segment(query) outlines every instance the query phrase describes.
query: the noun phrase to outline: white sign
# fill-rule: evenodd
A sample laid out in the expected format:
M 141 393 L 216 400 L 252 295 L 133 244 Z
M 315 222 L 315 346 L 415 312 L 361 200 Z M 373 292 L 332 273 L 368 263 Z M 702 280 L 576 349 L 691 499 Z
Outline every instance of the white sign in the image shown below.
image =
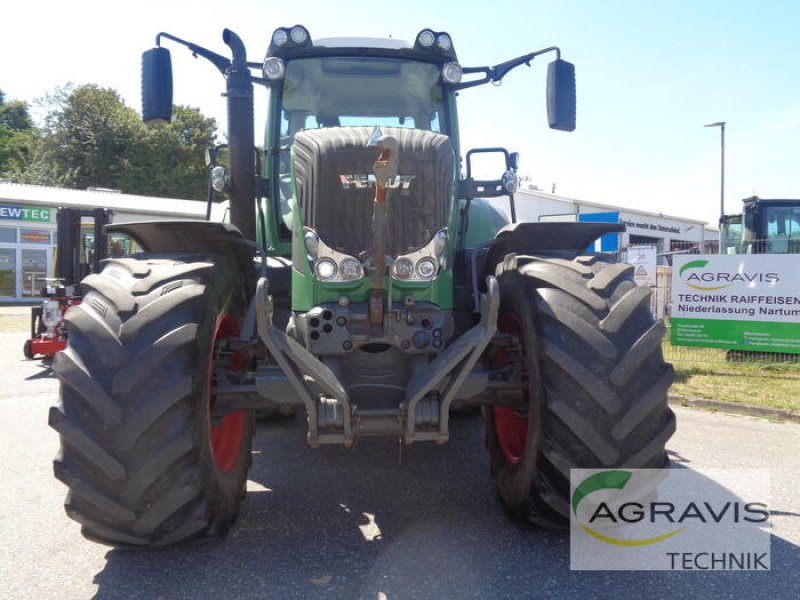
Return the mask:
M 628 248 L 626 253 L 627 257 L 625 262 L 634 266 L 634 278 L 639 285 L 644 285 L 653 287 L 657 285 L 657 248 L 654 246 L 636 246 Z
M 691 256 L 676 256 L 673 263 L 671 308 L 672 326 L 672 344 L 701 346 L 769 352 L 800 352 L 800 255 L 695 255 Z

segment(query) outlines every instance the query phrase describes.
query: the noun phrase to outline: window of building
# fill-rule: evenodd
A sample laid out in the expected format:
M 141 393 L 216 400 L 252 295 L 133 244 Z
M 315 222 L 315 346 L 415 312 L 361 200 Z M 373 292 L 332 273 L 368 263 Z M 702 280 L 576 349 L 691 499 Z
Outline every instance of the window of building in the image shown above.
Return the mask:
M 17 228 L 0 227 L 0 242 L 12 243 L 16 243 L 17 239 Z

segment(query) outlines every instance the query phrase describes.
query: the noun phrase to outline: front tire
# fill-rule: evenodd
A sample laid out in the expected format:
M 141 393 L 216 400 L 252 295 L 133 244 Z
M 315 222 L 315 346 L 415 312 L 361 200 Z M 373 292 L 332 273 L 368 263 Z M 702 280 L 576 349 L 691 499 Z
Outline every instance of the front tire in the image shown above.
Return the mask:
M 667 405 L 667 391 L 674 377 L 672 366 L 664 362 L 661 349 L 664 324 L 654 320 L 649 308 L 649 290 L 635 284 L 631 267 L 599 256 L 567 257 L 528 257 L 499 277 L 501 301 L 498 327 L 512 339 L 512 347 L 493 351 L 491 365 L 503 367 L 515 360 L 524 366 L 528 386 L 523 394 L 528 410 L 520 412 L 507 407 L 493 406 L 484 409 L 491 462 L 500 498 L 513 517 L 521 522 L 542 526 L 565 526 L 569 523 L 570 468 L 660 468 L 669 464 L 664 446 L 676 427 L 674 415 Z
M 55 476 L 69 487 L 65 505 L 67 514 L 81 524 L 85 537 L 109 545 L 132 547 L 163 546 L 194 538 L 224 536 L 238 512 L 245 488 L 253 430 L 252 413 L 234 413 L 212 423 L 210 415 L 212 377 L 219 360 L 235 361 L 214 351 L 226 337 L 236 336 L 245 301 L 235 266 L 225 258 L 173 255 L 110 260 L 100 274 L 88 276 L 81 284 L 88 291 L 82 302 L 67 313 L 68 347 L 56 355 L 53 368 L 60 381 L 60 405 L 50 410 L 50 425 L 60 434 L 61 450 L 54 462 Z

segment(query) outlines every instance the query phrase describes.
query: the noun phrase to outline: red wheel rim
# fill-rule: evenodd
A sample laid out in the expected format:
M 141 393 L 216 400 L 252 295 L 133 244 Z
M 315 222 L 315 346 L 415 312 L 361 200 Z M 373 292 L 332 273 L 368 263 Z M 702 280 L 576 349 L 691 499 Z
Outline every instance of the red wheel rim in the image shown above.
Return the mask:
M 521 463 L 525 450 L 529 424 L 529 419 L 520 417 L 514 409 L 502 406 L 492 406 L 494 426 L 497 440 L 503 457 L 507 464 L 515 465 Z M 498 328 L 500 332 L 522 339 L 522 329 L 519 317 L 514 313 L 503 313 L 498 322 Z M 495 367 L 505 367 L 508 363 L 508 355 L 506 349 L 500 348 L 495 355 Z M 526 401 L 529 394 L 525 393 Z
M 210 362 L 207 396 L 208 400 L 209 436 L 211 448 L 218 468 L 224 472 L 230 472 L 235 466 L 243 444 L 246 415 L 244 411 L 235 412 L 224 416 L 217 426 L 213 425 L 210 418 L 211 402 L 211 382 L 214 371 L 217 345 L 224 339 L 238 336 L 239 332 L 237 323 L 229 314 L 222 318 L 217 327 Z M 235 354 L 228 360 L 228 367 L 234 370 L 241 370 L 244 366 L 244 357 L 239 354 Z

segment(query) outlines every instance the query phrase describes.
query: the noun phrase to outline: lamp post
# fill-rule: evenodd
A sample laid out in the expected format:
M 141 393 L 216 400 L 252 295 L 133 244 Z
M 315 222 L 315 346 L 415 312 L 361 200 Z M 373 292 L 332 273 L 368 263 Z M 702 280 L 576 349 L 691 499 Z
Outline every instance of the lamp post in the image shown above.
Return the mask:
M 724 206 L 724 190 L 725 168 L 725 128 L 726 122 L 721 121 L 705 124 L 704 127 L 720 127 L 721 155 L 720 180 L 720 219 L 725 215 Z

